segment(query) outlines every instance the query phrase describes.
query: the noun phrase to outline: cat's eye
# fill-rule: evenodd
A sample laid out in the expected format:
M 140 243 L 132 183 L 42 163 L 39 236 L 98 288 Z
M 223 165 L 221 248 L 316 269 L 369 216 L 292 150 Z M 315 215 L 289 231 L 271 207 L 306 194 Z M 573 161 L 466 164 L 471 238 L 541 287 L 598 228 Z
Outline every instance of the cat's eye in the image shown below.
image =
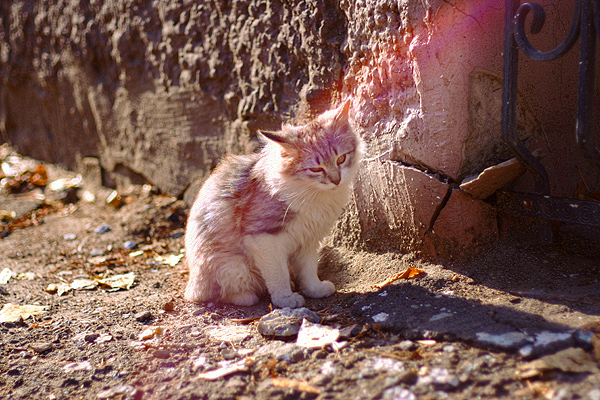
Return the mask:
M 342 155 L 337 158 L 337 164 L 340 165 L 346 160 L 346 154 Z
M 309 168 L 309 170 L 315 173 L 319 173 L 324 171 L 323 168 L 319 167 L 315 167 L 313 168 Z

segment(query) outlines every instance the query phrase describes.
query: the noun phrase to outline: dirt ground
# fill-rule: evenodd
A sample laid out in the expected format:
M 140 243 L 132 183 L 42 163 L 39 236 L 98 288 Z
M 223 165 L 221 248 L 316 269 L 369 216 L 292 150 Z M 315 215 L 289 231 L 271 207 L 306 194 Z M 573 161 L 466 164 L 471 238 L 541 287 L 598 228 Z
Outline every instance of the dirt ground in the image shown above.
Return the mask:
M 600 290 L 600 258 L 591 243 L 571 242 L 568 235 L 549 248 L 504 242 L 469 262 L 426 263 L 412 255 L 355 253 L 341 249 L 328 249 L 323 258 L 323 275 L 335 282 L 339 292 L 328 299 L 307 300 L 307 308 L 317 313 L 321 329 L 338 328 L 337 340 L 318 347 L 302 347 L 294 336 L 286 338 L 259 334 L 257 318 L 270 313 L 268 298 L 249 308 L 217 304 L 187 304 L 181 299 L 187 273 L 181 261 L 186 210 L 184 202 L 157 194 L 149 187 L 137 187 L 124 194 L 120 208 L 105 204 L 106 191 L 97 188 L 95 201 L 90 198 L 86 181 L 74 183 L 82 188 L 50 190 L 51 182 L 76 176 L 48 165 L 48 182 L 40 188 L 31 185 L 32 175 L 0 200 L 5 211 L 0 248 L 0 267 L 7 282 L 0 285 L 0 305 L 12 304 L 19 315 L 0 323 L 0 398 L 21 399 L 313 399 L 475 399 L 514 398 L 600 400 L 599 342 Z M 425 270 L 424 276 L 395 282 L 380 289 L 372 286 L 409 267 Z M 28 316 L 23 305 L 39 306 Z

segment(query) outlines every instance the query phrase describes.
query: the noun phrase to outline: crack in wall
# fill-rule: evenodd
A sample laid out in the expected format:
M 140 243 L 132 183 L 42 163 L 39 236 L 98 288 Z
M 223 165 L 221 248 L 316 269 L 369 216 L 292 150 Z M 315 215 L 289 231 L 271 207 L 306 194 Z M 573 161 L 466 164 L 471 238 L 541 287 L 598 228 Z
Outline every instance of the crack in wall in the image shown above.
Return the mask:
M 433 232 L 433 228 L 435 223 L 441 212 L 444 209 L 448 202 L 451 196 L 452 191 L 452 187 L 448 185 L 447 190 L 444 196 L 436 208 L 432 216 L 428 225 L 427 233 L 429 233 Z

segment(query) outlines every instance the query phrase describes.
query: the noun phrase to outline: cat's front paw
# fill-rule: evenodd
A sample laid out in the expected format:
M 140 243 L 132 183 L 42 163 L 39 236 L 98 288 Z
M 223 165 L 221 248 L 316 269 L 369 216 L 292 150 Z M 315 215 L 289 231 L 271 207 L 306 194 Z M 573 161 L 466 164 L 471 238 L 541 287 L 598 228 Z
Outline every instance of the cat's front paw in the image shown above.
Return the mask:
M 307 287 L 302 288 L 303 293 L 312 298 L 321 298 L 329 296 L 335 293 L 336 290 L 334 285 L 332 282 L 324 280 L 314 285 Z
M 305 303 L 304 296 L 294 292 L 289 295 L 272 295 L 271 298 L 273 305 L 280 308 L 286 308 L 284 307 L 295 308 L 302 307 Z

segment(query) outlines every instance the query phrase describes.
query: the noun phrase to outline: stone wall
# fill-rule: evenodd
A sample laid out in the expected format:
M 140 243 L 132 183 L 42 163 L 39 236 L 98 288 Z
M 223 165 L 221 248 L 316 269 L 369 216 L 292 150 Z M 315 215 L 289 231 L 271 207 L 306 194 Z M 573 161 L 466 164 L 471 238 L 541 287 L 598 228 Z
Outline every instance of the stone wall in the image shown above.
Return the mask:
M 368 148 L 356 186 L 355 196 L 332 236 L 336 243 L 375 250 L 419 251 L 427 255 L 453 256 L 478 247 L 499 237 L 495 209 L 487 202 L 470 197 L 457 187 L 464 178 L 512 156 L 500 140 L 503 2 L 459 0 L 317 0 L 297 2 L 258 0 L 185 2 L 129 0 L 89 1 L 62 0 L 12 1 L 0 3 L 0 136 L 11 144 L 24 154 L 81 171 L 83 157 L 97 157 L 103 169 L 105 184 L 113 185 L 128 181 L 153 183 L 167 194 L 182 196 L 191 183 L 201 181 L 226 153 L 252 151 L 258 129 L 277 129 L 284 120 L 308 118 L 351 96 L 354 121 Z M 590 185 L 600 182 L 598 175 L 579 163 L 576 153 L 555 153 L 567 139 L 560 134 L 572 128 L 575 54 L 543 67 L 524 62 L 523 91 L 519 106 L 519 135 L 533 148 L 544 147 L 551 172 L 559 175 L 553 182 L 553 190 L 564 196 L 575 182 L 578 167 Z M 549 12 L 547 34 L 540 39 L 543 46 L 554 46 L 562 40 L 571 20 L 570 6 L 558 0 L 546 0 Z M 516 183 L 527 190 L 530 180 L 527 176 Z M 556 79 L 544 78 L 542 69 Z

